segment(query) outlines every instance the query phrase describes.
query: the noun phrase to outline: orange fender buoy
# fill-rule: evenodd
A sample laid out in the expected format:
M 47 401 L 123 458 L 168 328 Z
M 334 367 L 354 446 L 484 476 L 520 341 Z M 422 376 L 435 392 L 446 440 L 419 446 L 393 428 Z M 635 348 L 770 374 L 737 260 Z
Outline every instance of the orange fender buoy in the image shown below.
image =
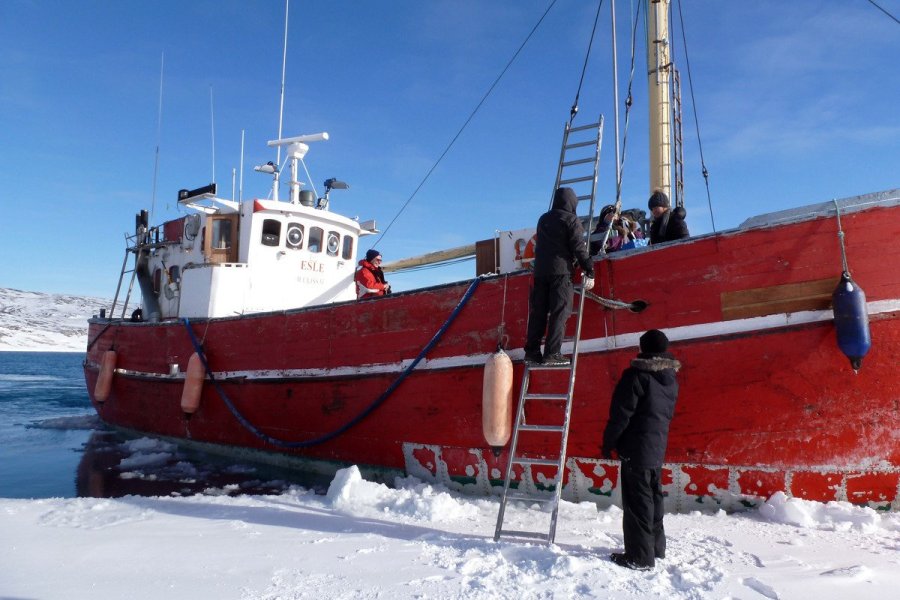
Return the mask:
M 488 358 L 485 365 L 483 385 L 483 431 L 485 439 L 497 456 L 510 438 L 512 425 L 512 403 L 513 369 L 512 361 L 504 351 L 500 350 Z
M 115 350 L 107 350 L 102 357 L 99 375 L 94 390 L 94 400 L 99 403 L 104 403 L 108 398 L 110 393 L 112 381 L 116 366 L 117 357 Z
M 205 369 L 199 354 L 195 352 L 190 357 L 185 375 L 184 385 L 181 400 L 181 406 L 182 410 L 188 417 L 193 414 L 198 410 L 205 376 Z

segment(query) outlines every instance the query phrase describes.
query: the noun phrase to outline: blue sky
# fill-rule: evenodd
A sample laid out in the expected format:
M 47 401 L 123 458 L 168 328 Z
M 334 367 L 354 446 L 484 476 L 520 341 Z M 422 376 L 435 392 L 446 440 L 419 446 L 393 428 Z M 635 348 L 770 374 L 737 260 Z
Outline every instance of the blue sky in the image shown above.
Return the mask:
M 241 129 L 246 130 L 244 198 L 266 197 L 270 182 L 251 168 L 275 157 L 264 142 L 277 136 L 284 7 L 283 1 L 81 2 L 2 0 L 0 12 L 0 287 L 112 297 L 124 253 L 124 233 L 133 230 L 134 213 L 151 205 L 161 54 L 166 53 L 155 222 L 177 216 L 176 190 L 203 186 L 212 180 L 210 86 L 215 100 L 215 174 L 223 197 L 231 196 L 231 171 L 239 168 Z M 865 0 L 722 2 L 711 0 L 681 0 L 716 226 L 730 229 L 751 215 L 819 201 L 900 187 L 900 27 Z M 283 135 L 329 131 L 332 140 L 312 146 L 307 161 L 316 187 L 331 176 L 350 182 L 351 190 L 332 194 L 332 210 L 387 224 L 397 213 L 549 4 L 550 0 L 361 1 L 291 1 Z M 557 163 L 562 129 L 575 93 L 596 5 L 592 2 L 559 0 L 466 131 L 379 246 L 387 261 L 493 237 L 494 230 L 532 226 L 547 204 Z M 612 199 L 614 161 L 608 0 L 580 102 L 584 120 L 603 112 L 607 118 L 600 197 Z M 644 207 L 648 193 L 645 146 L 646 112 L 642 105 L 633 113 L 625 171 L 624 205 Z M 694 234 L 712 230 L 690 112 L 685 119 L 688 224 Z M 631 1 L 618 1 L 620 78 L 627 77 Z M 395 287 L 470 276 L 475 267 L 469 263 L 448 272 L 432 271 L 396 278 Z M 643 55 L 639 53 L 635 89 L 636 103 L 643 103 Z M 879 0 L 882 7 L 900 16 L 900 0 Z M 690 110 L 686 69 L 682 64 L 685 104 Z

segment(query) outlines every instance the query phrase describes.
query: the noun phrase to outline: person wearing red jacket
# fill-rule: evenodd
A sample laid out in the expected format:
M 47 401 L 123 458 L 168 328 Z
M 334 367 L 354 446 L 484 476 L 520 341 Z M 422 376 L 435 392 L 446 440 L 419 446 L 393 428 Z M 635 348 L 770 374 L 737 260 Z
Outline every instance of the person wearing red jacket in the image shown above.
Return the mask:
M 357 285 L 357 299 L 363 299 L 383 296 L 390 293 L 390 284 L 386 282 L 383 271 L 381 267 L 382 259 L 380 252 L 374 249 L 371 249 L 366 252 L 366 258 L 359 261 L 357 270 L 355 276 L 355 281 Z

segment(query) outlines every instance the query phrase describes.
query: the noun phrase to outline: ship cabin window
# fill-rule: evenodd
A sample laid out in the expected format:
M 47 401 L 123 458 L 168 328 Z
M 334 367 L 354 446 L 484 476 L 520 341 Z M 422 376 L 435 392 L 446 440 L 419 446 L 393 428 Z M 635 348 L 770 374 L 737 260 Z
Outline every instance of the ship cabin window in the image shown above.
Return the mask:
M 326 251 L 328 256 L 337 257 L 340 246 L 340 236 L 338 232 L 333 231 L 329 231 L 328 234 Z
M 161 278 L 162 268 L 156 268 L 153 273 L 153 289 L 154 293 L 159 293 L 161 288 Z
M 169 277 L 172 282 L 180 282 L 180 267 L 176 265 L 169 268 Z
M 351 259 L 353 251 L 353 237 L 348 235 L 344 237 L 343 242 L 342 258 L 346 260 Z
M 286 246 L 290 249 L 302 249 L 303 245 L 305 228 L 302 224 L 294 222 L 290 222 L 287 227 L 286 240 Z
M 212 221 L 212 248 L 218 250 L 226 250 L 231 248 L 232 244 L 231 234 L 232 230 L 230 221 L 217 219 Z
M 278 247 L 280 242 L 281 226 L 281 221 L 274 219 L 265 219 L 263 223 L 261 243 L 264 245 Z
M 310 229 L 308 245 L 308 250 L 313 253 L 320 253 L 322 249 L 322 245 L 324 234 L 324 230 L 319 227 L 311 227 Z

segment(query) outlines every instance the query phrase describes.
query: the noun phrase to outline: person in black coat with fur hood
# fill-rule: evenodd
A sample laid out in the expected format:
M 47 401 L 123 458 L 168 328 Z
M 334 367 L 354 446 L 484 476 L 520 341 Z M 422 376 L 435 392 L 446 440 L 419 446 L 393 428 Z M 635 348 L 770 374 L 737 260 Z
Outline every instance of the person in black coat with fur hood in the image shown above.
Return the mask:
M 621 464 L 621 488 L 625 553 L 613 553 L 610 558 L 618 565 L 632 569 L 645 570 L 655 567 L 655 559 L 665 557 L 666 542 L 663 524 L 664 507 L 660 478 L 667 442 L 670 422 L 673 416 L 679 388 L 675 374 L 682 365 L 667 351 L 669 342 L 664 332 L 653 329 L 640 336 L 640 352 L 623 373 L 613 392 L 609 419 L 603 435 L 602 456 L 612 460 L 614 451 L 618 453 Z
M 655 244 L 687 238 L 690 234 L 685 220 L 687 211 L 682 207 L 671 208 L 670 200 L 664 192 L 657 190 L 650 197 L 648 201 L 648 207 L 653 216 L 653 220 L 650 229 L 650 243 Z

